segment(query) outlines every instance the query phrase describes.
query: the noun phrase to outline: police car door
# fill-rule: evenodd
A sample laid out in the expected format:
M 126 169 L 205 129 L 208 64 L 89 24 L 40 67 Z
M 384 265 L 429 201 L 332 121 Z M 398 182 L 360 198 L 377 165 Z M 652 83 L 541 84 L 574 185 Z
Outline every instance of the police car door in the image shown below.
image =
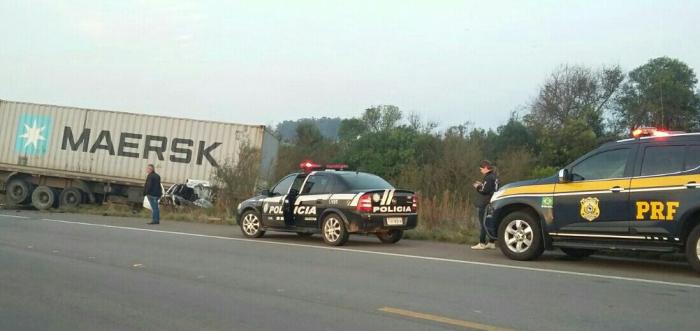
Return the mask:
M 329 201 L 329 196 L 328 187 L 333 177 L 322 172 L 316 172 L 308 176 L 302 188 L 301 193 L 296 200 L 294 208 L 295 225 L 298 227 L 318 227 L 318 217 L 321 213 L 322 209 L 326 208 Z
M 695 207 L 700 198 L 700 190 L 695 189 L 700 181 L 700 174 L 697 169 L 700 165 L 700 146 L 676 142 L 674 143 L 658 141 L 641 145 L 635 175 L 631 184 L 631 201 L 630 205 L 631 227 L 634 233 L 642 235 L 649 235 L 651 239 L 666 241 L 675 241 L 680 230 L 679 218 L 690 209 Z
M 586 157 L 571 166 L 572 181 L 567 183 L 556 183 L 554 197 L 554 228 L 563 233 L 577 232 L 596 233 L 618 233 L 625 234 L 629 232 L 629 189 L 630 185 L 633 159 L 636 144 L 622 147 L 600 151 Z
M 284 210 L 284 205 L 288 198 L 289 191 L 291 190 L 293 185 L 299 176 L 299 174 L 292 174 L 285 177 L 272 188 L 271 193 L 271 197 L 266 198 L 263 200 L 262 213 L 263 222 L 265 226 L 276 227 L 285 227 Z

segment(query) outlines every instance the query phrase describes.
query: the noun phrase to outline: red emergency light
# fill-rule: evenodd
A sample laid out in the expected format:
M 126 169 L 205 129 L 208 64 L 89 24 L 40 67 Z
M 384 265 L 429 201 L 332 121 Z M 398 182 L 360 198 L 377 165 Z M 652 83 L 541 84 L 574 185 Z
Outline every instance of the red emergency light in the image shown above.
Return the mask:
M 307 160 L 300 163 L 299 166 L 305 173 L 309 173 L 316 170 L 343 170 L 348 168 L 348 165 L 339 163 L 337 163 L 322 165 L 309 160 Z
M 651 127 L 641 127 L 632 131 L 632 136 L 635 138 L 646 137 L 650 136 L 661 137 L 670 136 L 671 132 L 659 130 L 655 128 Z

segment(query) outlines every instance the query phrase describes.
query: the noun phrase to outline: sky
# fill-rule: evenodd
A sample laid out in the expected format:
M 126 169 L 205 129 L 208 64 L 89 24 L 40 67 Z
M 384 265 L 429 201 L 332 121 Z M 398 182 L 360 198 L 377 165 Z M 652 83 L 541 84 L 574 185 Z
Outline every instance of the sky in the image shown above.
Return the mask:
M 404 1 L 196 1 L 156 0 L 86 1 L 0 0 L 0 99 L 251 124 L 271 125 L 304 117 L 354 117 L 372 105 L 391 104 L 444 126 L 471 122 L 475 126 L 493 128 L 506 122 L 512 112 L 523 112 L 550 73 L 564 64 L 591 66 L 619 65 L 627 72 L 655 57 L 668 56 L 680 59 L 696 70 L 700 70 L 700 1 L 596 1 L 450 1 L 446 0 Z

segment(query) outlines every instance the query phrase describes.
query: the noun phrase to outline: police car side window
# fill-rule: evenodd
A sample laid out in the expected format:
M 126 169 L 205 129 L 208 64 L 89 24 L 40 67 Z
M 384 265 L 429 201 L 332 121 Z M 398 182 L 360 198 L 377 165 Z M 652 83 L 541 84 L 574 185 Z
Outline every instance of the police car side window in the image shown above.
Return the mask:
M 291 176 L 286 177 L 279 182 L 274 188 L 271 193 L 276 196 L 282 195 L 286 195 L 288 193 L 289 189 L 296 178 L 298 176 L 294 175 L 289 175 Z
M 689 146 L 687 151 L 686 154 L 685 166 L 685 170 L 691 170 L 700 167 L 700 146 L 694 145 L 696 146 Z
M 683 171 L 685 153 L 684 155 L 685 146 L 649 146 L 644 149 L 644 155 L 642 165 L 641 176 L 648 176 L 674 173 Z
M 580 162 L 572 168 L 572 173 L 575 181 L 588 180 L 593 180 L 619 178 L 623 177 L 630 152 L 629 148 L 621 149 L 607 151 L 596 154 Z
M 305 186 L 304 186 L 302 194 L 320 194 L 327 193 L 326 189 L 329 177 L 324 175 L 313 175 L 315 176 L 310 176 L 306 182 Z

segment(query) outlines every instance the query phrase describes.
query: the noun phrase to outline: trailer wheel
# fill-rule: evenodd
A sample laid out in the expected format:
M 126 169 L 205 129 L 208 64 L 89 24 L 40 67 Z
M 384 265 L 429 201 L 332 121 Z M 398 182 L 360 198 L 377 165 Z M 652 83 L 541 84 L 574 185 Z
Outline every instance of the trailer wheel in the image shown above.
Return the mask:
M 17 205 L 23 204 L 29 201 L 32 195 L 32 186 L 28 182 L 23 179 L 19 178 L 14 179 L 10 180 L 6 187 L 7 196 L 10 203 Z
M 36 188 L 32 194 L 32 204 L 36 209 L 41 210 L 45 210 L 50 208 L 54 206 L 57 201 L 57 195 L 55 191 L 49 187 L 43 185 Z
M 83 194 L 80 189 L 73 187 L 69 187 L 71 188 L 64 189 L 61 193 L 59 197 L 59 206 L 62 208 L 78 208 L 83 201 Z

